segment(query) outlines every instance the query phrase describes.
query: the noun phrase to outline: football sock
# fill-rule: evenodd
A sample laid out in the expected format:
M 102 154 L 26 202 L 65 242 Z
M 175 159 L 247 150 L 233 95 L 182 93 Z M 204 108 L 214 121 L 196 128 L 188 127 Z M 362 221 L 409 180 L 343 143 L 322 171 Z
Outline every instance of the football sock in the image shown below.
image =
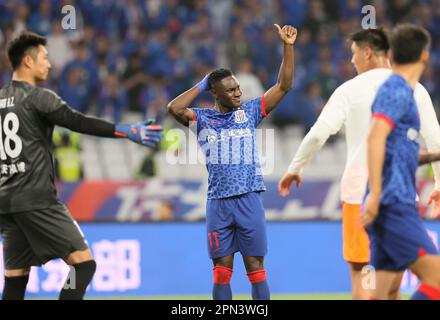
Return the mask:
M 213 270 L 214 270 L 214 284 L 213 291 L 212 295 L 214 300 L 232 300 L 232 293 L 230 285 L 230 282 L 232 275 L 233 270 L 229 268 L 221 266 L 215 266 Z
M 29 275 L 24 275 L 26 276 L 9 277 L 5 277 L 4 287 L 2 296 L 2 300 L 23 300 L 25 295 L 25 292 L 29 277 Z
M 440 300 L 440 289 L 422 283 L 419 287 L 417 291 L 411 296 L 411 300 Z
M 72 265 L 73 269 L 70 272 L 63 289 L 61 290 L 59 298 L 61 300 L 82 300 L 88 285 L 92 279 L 96 269 L 96 263 L 93 259 L 88 261 Z M 71 275 L 73 271 L 75 274 Z
M 265 270 L 256 270 L 258 271 L 250 272 L 247 274 L 250 281 L 252 285 L 252 296 L 253 300 L 269 300 L 270 298 L 270 293 L 266 277 L 266 273 Z

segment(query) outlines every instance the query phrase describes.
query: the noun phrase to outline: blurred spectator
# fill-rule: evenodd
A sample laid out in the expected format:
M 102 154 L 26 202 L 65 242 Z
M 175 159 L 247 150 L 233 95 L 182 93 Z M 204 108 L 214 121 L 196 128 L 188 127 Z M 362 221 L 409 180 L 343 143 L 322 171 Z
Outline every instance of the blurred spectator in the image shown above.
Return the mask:
M 398 23 L 403 21 L 407 21 L 408 17 L 408 16 L 411 12 L 412 6 L 414 5 L 414 1 L 412 0 L 390 0 L 388 5 L 387 16 L 390 17 L 393 23 Z
M 320 86 L 321 90 L 320 94 L 324 100 L 328 100 L 336 88 L 338 87 L 339 83 L 338 79 L 335 77 L 335 73 L 332 68 L 332 64 L 327 60 L 321 60 L 319 71 L 315 79 L 316 83 Z
M 52 4 L 51 0 L 42 0 L 39 5 L 38 11 L 33 13 L 29 20 L 29 26 L 28 24 L 29 29 L 41 35 L 45 36 L 49 34 L 51 30 L 52 20 L 51 12 L 52 8 Z
M 309 10 L 307 14 L 307 17 L 304 22 L 304 27 L 310 30 L 312 34 L 312 38 L 314 39 L 319 30 L 329 24 L 330 22 L 329 18 L 325 10 L 325 7 L 322 0 L 311 0 L 309 6 Z
M 305 135 L 313 125 L 325 104 L 325 100 L 323 100 L 322 95 L 322 88 L 319 82 L 313 81 L 306 88 L 305 94 L 301 100 L 301 103 L 297 105 L 302 110 L 299 110 L 299 118 L 303 125 Z
M 166 106 L 170 98 L 167 91 L 164 78 L 162 74 L 159 74 L 153 77 L 150 83 L 141 93 L 140 98 L 141 102 L 140 103 L 142 110 L 143 118 L 148 119 L 152 118 L 157 120 L 157 122 L 161 122 L 166 113 Z
M 253 46 L 254 51 L 253 58 L 253 62 L 256 67 L 257 74 L 260 78 L 265 86 L 266 87 L 273 85 L 270 81 L 274 74 L 278 72 L 279 67 L 279 63 L 281 59 L 281 54 L 280 50 L 282 49 L 279 42 L 278 36 L 273 26 L 264 29 L 263 34 L 263 38 L 261 42 L 254 43 Z
M 229 65 L 231 70 L 236 71 L 240 63 L 243 59 L 247 58 L 247 59 L 251 57 L 251 48 L 249 44 L 244 35 L 244 31 L 242 25 L 236 23 L 231 30 L 230 41 L 227 42 L 226 47 L 226 52 L 228 60 Z
M 59 84 L 59 88 L 60 96 L 73 108 L 79 111 L 84 113 L 88 110 L 90 106 L 90 102 L 87 84 L 82 80 L 82 70 L 76 67 L 73 67 L 68 70 L 64 80 Z
M 127 102 L 127 97 L 124 88 L 120 85 L 119 80 L 117 74 L 113 73 L 108 75 L 101 90 L 100 97 L 97 106 L 97 116 L 100 117 L 106 116 L 112 119 L 116 123 L 121 122 L 122 118 L 122 111 L 126 108 Z
M 308 6 L 310 1 L 306 0 L 279 0 L 279 11 L 283 21 L 287 24 L 290 24 L 296 27 L 302 25 L 308 11 Z
M 239 81 L 242 94 L 241 98 L 242 102 L 245 102 L 255 98 L 260 97 L 264 94 L 264 89 L 261 82 L 257 76 L 253 72 L 253 67 L 252 62 L 248 59 L 244 59 L 239 66 L 237 71 L 235 75 Z
M 69 61 L 73 58 L 73 51 L 68 38 L 63 34 L 63 30 L 61 26 L 61 22 L 58 20 L 53 20 L 51 27 L 51 32 L 47 38 L 47 47 L 52 68 L 51 71 L 53 77 L 58 78 L 59 74 L 60 74 L 62 69 L 66 64 Z
M 167 59 L 165 71 L 165 75 L 168 80 L 169 78 L 168 87 L 168 91 L 170 96 L 177 96 L 185 90 L 192 85 L 191 79 L 189 76 L 191 73 L 191 69 L 189 64 L 180 54 L 179 48 L 174 43 L 168 46 L 166 59 Z
M 295 47 L 295 72 L 294 87 L 270 117 L 277 125 L 299 123 L 307 128 L 317 112 L 310 112 L 310 105 L 319 104 L 315 92 L 321 92 L 321 99 L 326 100 L 336 86 L 355 75 L 351 63 L 350 42 L 346 41 L 348 35 L 361 28 L 362 6 L 367 4 L 375 6 L 377 24 L 390 28 L 396 23 L 407 21 L 417 23 L 427 28 L 433 35 L 431 58 L 432 69 L 427 70 L 422 80 L 428 89 L 437 108 L 440 98 L 440 0 L 423 1 L 405 0 L 231 0 L 92 0 L 13 0 L 0 2 L 0 51 L 5 52 L 5 44 L 21 31 L 27 29 L 47 36 L 52 69 L 48 85 L 59 87 L 61 96 L 79 110 L 86 112 L 97 107 L 98 112 L 110 113 L 112 117 L 120 118 L 122 109 L 136 112 L 140 116 L 163 116 L 168 97 L 178 95 L 216 67 L 223 66 L 230 68 L 240 77 L 245 100 L 256 95 L 246 85 L 256 89 L 258 80 L 265 91 L 276 82 L 282 47 L 272 23 L 295 25 L 299 32 Z M 60 26 L 61 8 L 65 5 L 74 5 L 76 13 L 76 30 L 62 30 Z M 5 56 L 0 56 L 0 86 L 10 79 L 9 65 Z M 197 98 L 196 104 L 213 106 L 212 96 L 204 93 Z M 122 94 L 124 90 L 127 102 L 121 108 Z M 115 74 L 122 75 L 120 81 L 116 81 Z M 118 94 L 110 94 L 116 86 Z M 98 100 L 107 101 L 102 105 Z
M 143 70 L 141 58 L 138 54 L 134 53 L 129 58 L 127 67 L 124 72 L 122 77 L 123 81 L 123 85 L 127 93 L 128 109 L 132 111 L 141 111 L 139 100 L 140 102 L 140 94 L 143 89 L 146 85 L 148 78 Z
M 158 217 L 160 221 L 170 221 L 174 220 L 174 207 L 172 203 L 172 202 L 163 200 L 161 203 L 160 203 L 158 211 Z
M 76 95 L 81 96 L 80 102 L 79 100 L 77 104 L 71 104 L 76 107 L 80 112 L 87 112 L 97 92 L 99 86 L 98 79 L 99 81 L 96 62 L 92 59 L 90 51 L 82 40 L 75 45 L 75 58 L 68 63 L 63 69 L 61 73 L 61 80 L 60 87 L 67 86 L 66 91 L 72 94 L 74 90 Z M 74 72 L 69 72 L 73 69 L 77 70 Z
M 55 167 L 58 181 L 72 183 L 80 181 L 84 177 L 82 158 L 81 160 L 79 145 L 77 144 L 78 134 L 70 131 L 65 130 L 61 131 L 59 130 L 54 132 L 55 156 Z

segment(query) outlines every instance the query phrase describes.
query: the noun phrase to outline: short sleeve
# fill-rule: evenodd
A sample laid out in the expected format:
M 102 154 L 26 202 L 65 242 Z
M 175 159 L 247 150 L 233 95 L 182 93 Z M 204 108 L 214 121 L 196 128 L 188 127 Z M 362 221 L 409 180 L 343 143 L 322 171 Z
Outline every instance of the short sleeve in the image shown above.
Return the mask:
M 204 116 L 203 118 L 204 110 L 207 110 L 203 108 L 192 108 L 190 109 L 193 113 L 193 119 L 189 126 L 192 130 L 197 129 L 197 133 L 201 130 L 203 129 L 203 122 Z
M 242 110 L 243 108 L 246 112 L 248 116 L 253 122 L 255 127 L 258 127 L 261 122 L 267 115 L 265 108 L 264 97 L 264 96 L 257 98 L 249 101 L 242 105 Z
M 394 128 L 396 124 L 407 112 L 410 105 L 409 100 L 408 92 L 402 88 L 393 88 L 387 83 L 380 87 L 373 103 L 372 109 L 373 117 L 376 118 L 380 118 L 384 120 L 393 128 Z

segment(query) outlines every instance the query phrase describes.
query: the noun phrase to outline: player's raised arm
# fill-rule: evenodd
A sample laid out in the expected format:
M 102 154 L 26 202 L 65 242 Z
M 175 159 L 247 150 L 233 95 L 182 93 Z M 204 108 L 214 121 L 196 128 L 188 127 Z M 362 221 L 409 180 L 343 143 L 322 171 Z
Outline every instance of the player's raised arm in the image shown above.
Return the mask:
M 284 44 L 283 51 L 283 59 L 280 68 L 277 83 L 264 94 L 265 106 L 266 112 L 269 113 L 274 109 L 281 100 L 288 92 L 292 88 L 294 69 L 294 53 L 293 44 L 295 43 L 297 36 L 297 29 L 289 25 L 287 25 L 282 28 L 277 24 L 275 24 L 279 35 Z
M 210 90 L 208 79 L 208 75 L 206 75 L 200 82 L 190 89 L 181 94 L 170 102 L 167 106 L 168 112 L 180 123 L 188 127 L 190 121 L 195 121 L 195 115 L 193 111 L 189 108 L 188 108 L 201 92 Z

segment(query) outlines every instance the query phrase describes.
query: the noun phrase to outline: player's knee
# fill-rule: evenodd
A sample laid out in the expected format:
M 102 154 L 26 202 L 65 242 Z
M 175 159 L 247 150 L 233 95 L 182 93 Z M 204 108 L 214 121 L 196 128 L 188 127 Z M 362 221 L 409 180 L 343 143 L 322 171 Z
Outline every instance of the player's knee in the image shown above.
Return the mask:
M 30 268 L 25 268 L 21 269 L 6 269 L 4 273 L 5 277 L 19 277 L 29 275 L 30 271 Z
M 253 271 L 252 272 L 248 272 L 247 275 L 251 284 L 256 284 L 267 280 L 266 271 L 263 269 L 259 270 Z
M 262 257 L 245 257 L 244 260 L 245 266 L 248 273 L 260 270 L 264 270 L 264 258 Z
M 90 249 L 85 250 L 77 251 L 71 253 L 66 260 L 65 260 L 67 264 L 72 265 L 73 265 L 93 260 L 93 257 L 91 252 Z
M 396 288 L 398 289 L 394 289 L 390 290 L 389 295 L 389 300 L 401 300 L 400 289 L 401 288 Z
M 93 277 L 94 274 L 96 270 L 96 265 L 97 267 L 95 260 L 89 260 L 83 262 L 71 265 L 72 270 L 71 271 L 71 272 L 75 272 L 76 278 L 82 283 L 89 283 Z
M 214 274 L 214 284 L 223 285 L 228 285 L 230 282 L 232 276 L 233 270 L 230 268 L 225 267 L 221 266 L 216 266 L 213 268 Z

